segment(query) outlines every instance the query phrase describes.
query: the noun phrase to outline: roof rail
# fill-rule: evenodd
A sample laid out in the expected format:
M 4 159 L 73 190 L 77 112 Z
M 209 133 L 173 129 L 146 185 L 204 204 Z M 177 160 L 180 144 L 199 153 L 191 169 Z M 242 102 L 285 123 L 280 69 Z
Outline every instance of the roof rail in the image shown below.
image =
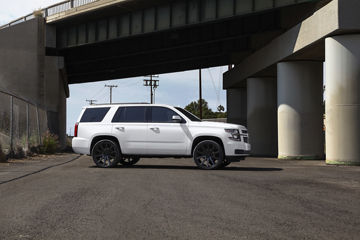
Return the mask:
M 133 104 L 149 104 L 149 105 L 152 103 L 144 102 L 130 102 L 126 103 L 110 103 L 112 104 L 108 103 L 92 104 L 88 106 L 95 106 L 110 105 L 118 105 Z

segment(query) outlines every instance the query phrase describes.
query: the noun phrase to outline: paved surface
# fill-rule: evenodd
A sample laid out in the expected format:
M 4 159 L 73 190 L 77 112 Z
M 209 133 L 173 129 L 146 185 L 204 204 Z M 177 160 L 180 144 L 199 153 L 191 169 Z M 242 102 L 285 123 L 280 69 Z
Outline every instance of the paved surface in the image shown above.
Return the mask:
M 34 169 L 36 173 L 30 174 L 24 170 L 32 168 L 38 163 L 24 165 L 0 166 L 2 181 L 0 185 L 0 239 L 359 239 L 360 231 L 360 167 L 340 167 L 326 166 L 320 161 L 287 161 L 250 158 L 243 162 L 232 164 L 224 170 L 212 171 L 196 170 L 191 159 L 142 159 L 137 166 L 127 168 L 103 169 L 95 168 L 90 158 L 85 156 L 70 162 L 76 155 L 70 155 L 61 159 L 49 160 L 43 170 Z M 5 173 L 18 170 L 25 172 L 27 176 L 21 177 Z

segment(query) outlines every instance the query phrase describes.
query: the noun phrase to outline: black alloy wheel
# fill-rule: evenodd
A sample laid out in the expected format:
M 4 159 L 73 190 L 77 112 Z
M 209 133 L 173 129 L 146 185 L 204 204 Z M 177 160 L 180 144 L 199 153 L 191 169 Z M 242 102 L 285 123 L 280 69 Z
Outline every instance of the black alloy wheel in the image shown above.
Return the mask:
M 140 158 L 136 156 L 126 156 L 128 157 L 124 157 L 120 158 L 119 163 L 125 166 L 129 166 L 134 165 L 140 160 Z
M 121 156 L 120 151 L 118 146 L 115 142 L 105 139 L 107 140 L 102 140 L 96 143 L 93 148 L 92 151 L 92 155 L 94 163 L 99 167 L 104 168 L 110 168 L 116 166 Z
M 224 158 L 224 153 L 222 148 L 217 142 L 210 140 L 205 140 L 196 145 L 194 149 L 193 156 L 195 162 L 198 167 L 202 169 L 209 170 L 217 169 L 222 166 Z

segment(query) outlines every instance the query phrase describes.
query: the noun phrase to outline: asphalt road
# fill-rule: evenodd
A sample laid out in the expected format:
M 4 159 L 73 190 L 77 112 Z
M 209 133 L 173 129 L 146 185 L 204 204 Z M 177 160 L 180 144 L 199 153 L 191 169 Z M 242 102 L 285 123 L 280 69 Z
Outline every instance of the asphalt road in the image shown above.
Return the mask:
M 243 162 L 232 164 L 224 170 L 211 171 L 197 170 L 191 159 L 142 159 L 135 167 L 107 169 L 96 168 L 89 157 L 83 156 L 76 160 L 59 164 L 55 161 L 52 166 L 22 177 L 0 183 L 0 239 L 158 239 L 360 239 L 360 167 L 336 167 L 326 166 L 320 161 L 286 161 L 250 158 Z M 3 173 L 10 170 L 17 171 L 15 167 L 2 169 Z M 20 170 L 30 166 L 22 166 Z

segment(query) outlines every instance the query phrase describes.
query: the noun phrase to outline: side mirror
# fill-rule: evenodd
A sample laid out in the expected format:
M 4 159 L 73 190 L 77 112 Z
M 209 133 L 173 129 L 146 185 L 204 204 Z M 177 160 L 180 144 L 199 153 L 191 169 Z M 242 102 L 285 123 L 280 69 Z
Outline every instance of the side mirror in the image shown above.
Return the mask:
M 173 115 L 172 117 L 172 121 L 178 123 L 180 123 L 182 120 L 180 116 L 178 115 Z

